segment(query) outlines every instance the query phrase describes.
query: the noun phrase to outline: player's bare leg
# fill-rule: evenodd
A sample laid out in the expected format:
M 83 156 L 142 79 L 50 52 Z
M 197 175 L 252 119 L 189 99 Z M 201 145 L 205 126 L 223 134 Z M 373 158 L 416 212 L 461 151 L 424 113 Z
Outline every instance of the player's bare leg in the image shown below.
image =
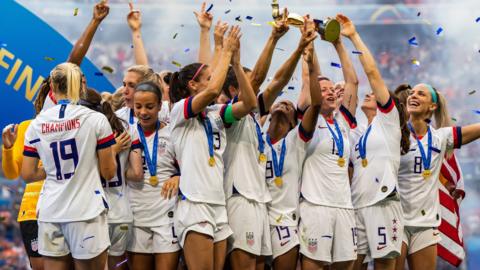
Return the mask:
M 214 243 L 214 270 L 223 270 L 225 263 L 227 252 L 227 239 Z
M 402 245 L 401 254 L 400 256 L 396 258 L 396 264 L 395 269 L 398 270 L 403 270 L 405 269 L 405 265 L 408 249 L 407 251 L 407 246 L 403 241 Z
M 277 270 L 283 270 L 296 269 L 297 265 L 299 246 L 296 246 L 285 253 L 279 256 L 273 261 L 274 269 Z
M 366 270 L 368 267 L 368 263 L 363 263 L 365 259 L 366 255 L 360 255 L 360 253 L 357 257 L 357 259 L 354 263 L 354 265 L 353 269 L 356 270 Z
M 374 260 L 374 269 L 377 270 L 394 270 L 396 265 L 396 261 L 395 258 L 379 258 Z
M 328 269 L 328 267 L 326 263 L 319 261 L 313 260 L 305 256 L 302 256 L 301 264 L 302 264 L 301 270 L 319 270 Z
M 100 270 L 104 269 L 107 262 L 107 251 L 105 250 L 99 255 L 91 259 L 84 260 L 74 259 L 74 264 L 75 270 Z M 45 269 L 49 269 L 51 268 L 47 268 Z
M 257 256 L 256 265 L 256 270 L 264 270 L 265 268 L 265 256 Z
M 44 265 L 44 269 L 59 270 L 67 270 L 71 269 L 71 265 L 72 259 L 71 255 L 65 255 L 67 256 L 57 257 L 52 257 L 44 256 L 43 259 Z
M 178 264 L 180 255 L 180 251 L 176 252 L 158 254 L 155 254 L 155 269 L 158 270 L 175 270 L 178 268 Z
M 436 268 L 437 250 L 437 245 L 435 244 L 430 246 L 429 246 L 409 255 L 407 258 L 409 267 L 410 270 L 435 270 Z
M 232 270 L 255 270 L 256 268 L 256 264 L 257 256 L 240 249 L 235 249 L 231 252 L 230 257 L 230 263 Z
M 353 270 L 354 262 L 356 261 L 345 261 L 341 262 L 336 262 L 331 265 L 331 269 L 336 270 Z
M 152 254 L 142 253 L 128 252 L 128 265 L 130 270 L 151 269 L 153 269 L 154 265 L 154 258 Z
M 188 270 L 209 270 L 213 269 L 214 265 L 214 245 L 212 237 L 204 234 L 199 233 L 194 231 L 189 231 L 185 239 L 184 250 L 184 255 Z
M 29 257 L 30 265 L 31 263 L 32 270 L 44 270 L 44 262 L 43 257 Z

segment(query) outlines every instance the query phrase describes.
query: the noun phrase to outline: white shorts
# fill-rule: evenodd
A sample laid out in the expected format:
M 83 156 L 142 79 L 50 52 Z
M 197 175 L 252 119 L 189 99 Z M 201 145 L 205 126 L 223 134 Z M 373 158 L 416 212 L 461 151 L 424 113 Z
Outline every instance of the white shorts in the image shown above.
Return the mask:
M 355 217 L 354 210 L 315 205 L 307 201 L 300 202 L 300 223 L 299 227 L 300 239 L 300 253 L 313 260 L 330 263 L 355 260 L 357 257 L 357 252 L 355 232 Z
M 105 212 L 92 219 L 84 221 L 57 223 L 46 222 L 38 221 L 39 253 L 44 256 L 55 257 L 67 256 L 70 252 L 74 259 L 91 259 L 96 257 L 106 250 L 110 244 L 108 230 L 108 226 Z
M 270 226 L 270 234 L 272 245 L 273 255 L 273 259 L 277 258 L 277 257 L 286 253 L 292 249 L 300 244 L 298 233 L 298 226 Z
M 230 227 L 229 227 L 226 208 L 224 205 L 217 205 L 205 203 L 189 201 L 188 199 L 179 199 L 177 203 L 177 207 L 175 211 L 174 221 L 175 227 L 181 247 L 183 247 L 188 232 L 192 231 L 211 236 L 215 243 L 226 239 L 233 233 Z
M 403 241 L 407 246 L 407 254 L 412 254 L 416 252 L 429 246 L 434 245 L 440 242 L 441 238 L 440 234 L 437 228 L 423 227 L 415 227 L 405 226 L 403 236 Z
M 403 228 L 403 212 L 399 200 L 390 199 L 377 203 L 374 205 L 355 210 L 356 218 L 358 254 L 366 255 L 366 262 L 372 259 L 385 258 L 394 258 L 400 255 L 402 246 Z
M 235 195 L 227 200 L 227 211 L 229 224 L 234 234 L 228 238 L 228 251 L 229 253 L 235 249 L 240 249 L 252 254 L 259 256 L 271 256 L 272 253 L 268 215 L 266 204 L 253 201 L 239 195 Z
M 141 227 L 133 226 L 131 231 L 130 238 L 128 242 L 127 249 L 129 252 L 142 253 L 152 254 L 165 253 L 170 253 L 175 252 L 180 250 L 180 248 L 173 224 L 164 225 L 155 227 Z
M 108 253 L 111 256 L 122 256 L 125 252 L 127 245 L 127 243 L 132 225 L 131 223 L 119 223 L 115 224 L 109 224 L 109 235 L 111 244 Z

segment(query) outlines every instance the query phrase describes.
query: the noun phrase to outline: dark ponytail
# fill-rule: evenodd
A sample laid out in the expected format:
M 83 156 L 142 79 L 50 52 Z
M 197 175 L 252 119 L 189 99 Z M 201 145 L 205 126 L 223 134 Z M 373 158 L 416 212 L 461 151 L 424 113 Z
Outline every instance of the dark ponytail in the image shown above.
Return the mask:
M 408 153 L 410 148 L 410 131 L 408 127 L 408 114 L 406 110 L 406 104 L 404 100 L 402 103 L 402 101 L 398 96 L 391 92 L 390 91 L 390 95 L 395 103 L 397 109 L 399 114 L 400 125 L 401 131 L 401 142 L 400 140 L 401 148 L 401 155 L 404 155 Z
M 186 98 L 190 96 L 190 92 L 188 86 L 189 81 L 193 79 L 197 81 L 203 72 L 200 68 L 204 69 L 207 67 L 200 63 L 193 63 L 182 68 L 180 71 L 172 73 L 169 81 L 170 83 L 170 89 L 169 94 L 171 102 L 175 103 L 182 99 Z M 197 72 L 201 72 L 194 77 Z
M 106 102 L 102 102 L 102 97 L 98 92 L 94 90 L 89 88 L 86 92 L 84 99 L 80 99 L 80 104 L 105 115 L 111 127 L 113 132 L 119 134 L 125 131 L 124 121 L 116 116 L 110 103 Z
M 44 104 L 45 101 L 47 96 L 50 91 L 50 76 L 46 77 L 48 78 L 45 78 L 41 85 L 40 89 L 34 102 L 35 114 L 35 116 L 39 114 L 43 108 Z

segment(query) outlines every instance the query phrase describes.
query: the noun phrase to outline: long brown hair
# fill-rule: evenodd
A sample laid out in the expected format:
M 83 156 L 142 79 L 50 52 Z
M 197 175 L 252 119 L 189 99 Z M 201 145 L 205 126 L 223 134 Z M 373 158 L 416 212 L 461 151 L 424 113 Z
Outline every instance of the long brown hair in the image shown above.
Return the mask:
M 405 103 L 400 100 L 394 93 L 390 92 L 390 94 L 392 98 L 395 103 L 397 110 L 399 114 L 401 133 L 401 154 L 404 155 L 409 152 L 410 146 L 410 131 L 408 127 L 408 114 L 407 112 Z
M 80 100 L 80 104 L 105 115 L 106 116 L 113 131 L 118 134 L 125 131 L 124 120 L 118 118 L 111 107 L 110 103 L 106 102 L 102 102 L 102 98 L 100 94 L 96 91 L 94 89 L 88 88 L 85 95 L 84 99 Z
M 207 66 L 203 66 L 202 64 L 198 63 L 194 63 L 183 67 L 180 71 L 172 73 L 170 80 L 170 89 L 169 94 L 171 102 L 175 103 L 181 100 L 190 96 L 190 92 L 188 88 L 188 82 L 193 79 L 197 82 L 203 71 Z M 199 72 L 195 78 L 194 77 L 197 72 Z M 200 70 L 201 66 L 203 70 Z
M 42 111 L 46 98 L 48 95 L 50 91 L 50 76 L 46 77 L 48 78 L 45 78 L 41 85 L 40 89 L 38 93 L 34 102 L 35 116 L 36 116 Z

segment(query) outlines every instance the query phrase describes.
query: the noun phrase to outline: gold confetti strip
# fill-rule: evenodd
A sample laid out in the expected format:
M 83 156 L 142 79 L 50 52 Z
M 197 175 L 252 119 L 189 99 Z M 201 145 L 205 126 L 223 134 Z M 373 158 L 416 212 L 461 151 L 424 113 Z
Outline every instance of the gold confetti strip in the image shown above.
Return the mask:
M 74 10 L 74 14 L 72 15 L 77 16 L 78 14 L 79 8 L 75 8 Z
M 49 61 L 54 61 L 55 59 L 51 57 L 46 57 L 48 56 L 44 57 L 44 60 Z
M 178 62 L 174 61 L 171 62 L 171 63 L 176 66 L 180 68 L 181 68 L 182 65 Z
M 108 73 L 112 74 L 114 71 L 115 70 L 111 67 L 109 66 L 105 66 L 101 68 L 103 69 L 102 70 Z

